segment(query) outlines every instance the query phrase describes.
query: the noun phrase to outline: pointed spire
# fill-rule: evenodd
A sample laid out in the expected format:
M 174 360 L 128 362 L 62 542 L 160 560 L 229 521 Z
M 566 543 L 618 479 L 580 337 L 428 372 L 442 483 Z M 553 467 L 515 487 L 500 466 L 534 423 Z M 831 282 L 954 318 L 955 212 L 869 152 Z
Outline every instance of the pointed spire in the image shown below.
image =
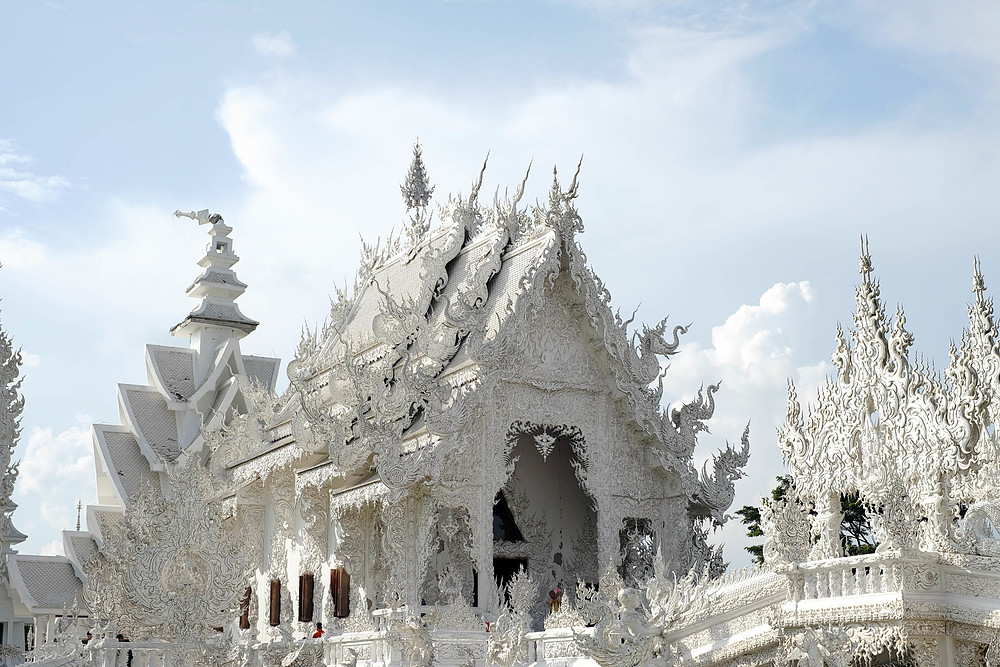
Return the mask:
M 574 199 L 578 196 L 579 187 L 579 183 L 578 179 L 582 168 L 583 154 L 581 154 L 579 161 L 570 186 L 564 196 L 567 201 Z
M 863 282 L 867 285 L 870 281 L 870 275 L 873 269 L 871 259 L 868 248 L 868 239 L 866 235 L 861 235 L 861 245 L 860 268 L 859 272 L 863 277 Z
M 77 511 L 76 530 L 78 533 L 81 529 L 81 523 L 82 503 L 82 499 L 78 499 L 78 502 L 76 507 Z
M 485 158 L 477 180 L 473 185 L 469 198 L 470 203 L 474 202 L 478 199 L 478 195 L 481 188 L 488 161 L 490 156 L 490 151 L 488 151 Z
M 423 210 L 430 201 L 435 187 L 430 185 L 429 178 L 422 157 L 422 149 L 418 138 L 413 147 L 413 155 L 405 181 L 400 187 L 402 196 L 408 212 L 414 209 Z
M 226 225 L 221 215 L 206 210 L 186 212 L 175 211 L 175 217 L 186 217 L 196 221 L 201 225 L 209 225 L 208 232 L 210 239 L 204 256 L 198 263 L 205 270 L 186 290 L 189 297 L 200 299 L 200 304 L 181 322 L 170 329 L 174 336 L 186 336 L 192 338 L 193 345 L 201 345 L 202 332 L 208 333 L 206 341 L 211 340 L 213 345 L 230 338 L 241 338 L 255 330 L 259 323 L 245 316 L 234 302 L 245 290 L 247 285 L 239 280 L 232 268 L 240 259 L 233 251 L 233 242 L 229 235 L 233 228 Z
M 557 165 L 553 165 L 553 179 L 549 195 L 549 208 L 550 212 L 557 213 L 561 211 L 563 199 L 563 195 L 558 177 Z
M 986 288 L 983 275 L 981 269 L 980 260 L 978 256 L 974 256 L 974 275 L 973 280 L 974 284 L 973 291 L 976 296 L 977 303 L 982 303 L 984 299 L 984 295 Z

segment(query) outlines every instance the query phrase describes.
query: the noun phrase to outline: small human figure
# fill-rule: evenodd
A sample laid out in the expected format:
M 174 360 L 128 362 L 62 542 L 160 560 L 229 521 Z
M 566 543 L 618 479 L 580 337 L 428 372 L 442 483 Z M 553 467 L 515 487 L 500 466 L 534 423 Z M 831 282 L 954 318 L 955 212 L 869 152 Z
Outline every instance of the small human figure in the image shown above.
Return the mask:
M 311 638 L 321 638 L 325 634 L 325 630 L 324 630 L 321 622 L 316 622 L 316 629 Z
M 563 593 L 560 587 L 557 586 L 555 590 L 550 590 L 548 603 L 549 611 L 553 613 L 559 611 L 561 604 Z
M 132 667 L 133 655 L 132 651 L 128 649 L 127 656 L 127 660 L 126 667 Z M 117 633 L 116 638 L 119 643 L 126 643 L 130 641 L 124 637 L 122 633 Z
M 91 632 L 88 631 L 86 634 L 86 638 L 85 638 L 81 640 L 83 645 L 87 645 L 91 640 L 93 636 Z

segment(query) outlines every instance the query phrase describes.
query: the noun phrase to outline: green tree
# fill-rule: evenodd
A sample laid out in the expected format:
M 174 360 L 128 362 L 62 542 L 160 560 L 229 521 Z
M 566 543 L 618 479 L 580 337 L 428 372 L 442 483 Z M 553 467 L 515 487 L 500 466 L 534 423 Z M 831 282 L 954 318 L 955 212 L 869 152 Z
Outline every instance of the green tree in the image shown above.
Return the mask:
M 841 495 L 841 509 L 843 516 L 841 528 L 841 537 L 845 555 L 852 556 L 873 553 L 878 545 L 873 535 L 867 513 L 867 509 L 857 492 Z M 747 536 L 755 538 L 764 536 L 761 524 L 761 507 L 746 505 L 735 512 L 747 529 Z M 788 474 L 776 477 L 778 484 L 771 492 L 771 501 L 778 501 L 784 499 L 792 485 L 792 478 Z M 755 563 L 763 563 L 763 544 L 757 544 L 744 547 L 752 556 Z
M 761 524 L 761 507 L 746 505 L 735 512 L 741 517 L 741 523 L 747 526 L 747 536 L 755 538 L 764 536 Z M 771 492 L 772 501 L 780 501 L 785 497 L 791 486 L 792 479 L 789 474 L 776 477 L 778 484 Z M 763 563 L 763 544 L 745 546 L 745 550 L 753 555 L 755 563 Z

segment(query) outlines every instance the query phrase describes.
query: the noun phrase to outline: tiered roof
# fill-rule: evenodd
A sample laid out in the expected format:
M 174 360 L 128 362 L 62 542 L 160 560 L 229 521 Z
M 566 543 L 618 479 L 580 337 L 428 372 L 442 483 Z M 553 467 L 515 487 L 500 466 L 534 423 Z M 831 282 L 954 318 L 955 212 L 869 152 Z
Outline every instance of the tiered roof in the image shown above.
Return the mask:
M 93 424 L 97 470 L 99 505 L 87 507 L 87 531 L 63 531 L 64 556 L 16 556 L 12 558 L 13 581 L 30 605 L 40 610 L 61 610 L 79 593 L 88 560 L 94 557 L 101 542 L 102 526 L 122 519 L 122 510 L 148 488 L 159 488 L 161 471 L 201 449 L 205 430 L 217 429 L 240 405 L 238 398 L 242 387 L 257 383 L 270 393 L 276 385 L 280 359 L 242 354 L 238 341 L 256 328 L 258 323 L 244 316 L 233 301 L 247 288 L 232 269 L 238 260 L 229 234 L 232 230 L 219 215 L 203 211 L 182 215 L 208 225 L 210 240 L 204 257 L 197 263 L 205 268 L 186 292 L 200 303 L 184 320 L 170 330 L 176 336 L 190 338 L 189 348 L 147 345 L 145 351 L 148 385 L 118 384 L 120 424 Z
M 310 468 L 298 482 L 319 485 L 333 477 L 344 477 L 346 485 L 365 477 L 373 462 L 388 461 L 406 453 L 407 440 L 457 426 L 490 391 L 471 399 L 486 378 L 500 378 L 516 357 L 529 312 L 538 312 L 557 291 L 586 341 L 603 390 L 619 393 L 626 418 L 646 437 L 653 461 L 683 478 L 694 514 L 719 519 L 732 500 L 732 480 L 750 455 L 747 443 L 717 460 L 714 478 L 696 473 L 690 464 L 697 436 L 714 410 L 714 385 L 668 415 L 660 406 L 662 368 L 660 359 L 676 352 L 683 326 L 674 327 L 671 341 L 666 336 L 666 321 L 635 331 L 610 306 L 610 294 L 588 265 L 575 236 L 584 229 L 574 204 L 578 188 L 577 175 L 565 191 L 555 175 L 547 204 L 519 208 L 525 185 L 523 181 L 511 196 L 495 196 L 492 206 L 479 203 L 482 172 L 468 197 L 451 197 L 438 211 L 438 225 L 432 229 L 425 197 L 410 207 L 410 222 L 387 242 L 364 246 L 353 290 L 337 291 L 328 321 L 316 332 L 306 330 L 288 372 L 294 391 L 272 424 L 273 437 L 234 452 L 227 462 L 238 480 L 248 481 L 294 461 L 297 468 Z M 549 389 L 561 380 L 550 378 L 544 380 Z

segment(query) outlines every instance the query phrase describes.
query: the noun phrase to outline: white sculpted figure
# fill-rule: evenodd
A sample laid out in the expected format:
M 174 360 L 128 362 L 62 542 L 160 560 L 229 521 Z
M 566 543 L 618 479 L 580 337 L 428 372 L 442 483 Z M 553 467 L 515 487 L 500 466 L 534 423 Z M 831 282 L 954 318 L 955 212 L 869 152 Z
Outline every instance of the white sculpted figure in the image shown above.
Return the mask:
M 198 211 L 183 212 L 177 209 L 174 213 L 174 217 L 186 217 L 196 221 L 201 225 L 204 224 L 213 224 L 224 221 L 221 215 L 217 213 L 213 214 L 207 209 L 202 210 Z

